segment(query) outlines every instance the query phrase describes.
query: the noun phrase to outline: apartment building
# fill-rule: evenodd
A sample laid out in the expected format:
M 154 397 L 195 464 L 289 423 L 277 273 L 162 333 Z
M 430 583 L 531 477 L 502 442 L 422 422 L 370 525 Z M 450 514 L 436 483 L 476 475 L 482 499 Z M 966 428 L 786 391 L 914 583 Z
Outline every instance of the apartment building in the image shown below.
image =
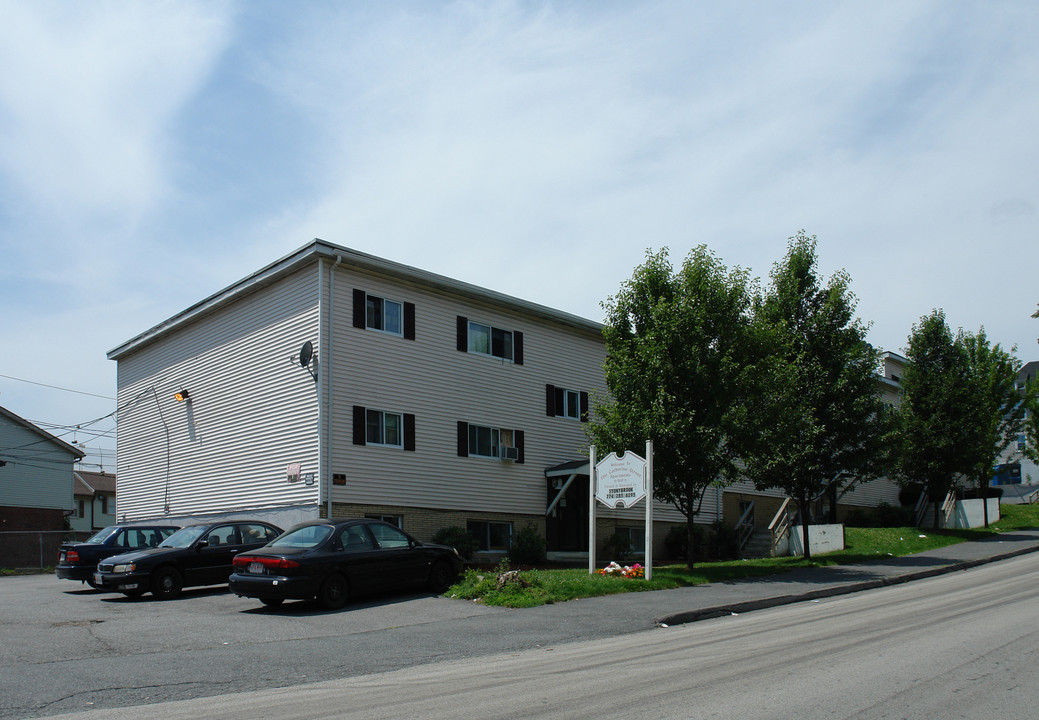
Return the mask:
M 373 516 L 385 518 L 426 541 L 443 526 L 466 526 L 485 552 L 503 552 L 521 527 L 532 526 L 548 538 L 550 552 L 587 552 L 587 479 L 562 486 L 559 468 L 587 459 L 586 425 L 597 395 L 606 393 L 602 367 L 605 351 L 599 323 L 489 290 L 319 240 L 310 243 L 108 352 L 118 365 L 118 521 L 187 520 L 214 515 L 263 517 L 283 526 L 320 516 Z M 617 527 L 638 527 L 643 511 L 601 509 L 597 538 Z M 671 507 L 657 505 L 658 535 L 683 518 Z

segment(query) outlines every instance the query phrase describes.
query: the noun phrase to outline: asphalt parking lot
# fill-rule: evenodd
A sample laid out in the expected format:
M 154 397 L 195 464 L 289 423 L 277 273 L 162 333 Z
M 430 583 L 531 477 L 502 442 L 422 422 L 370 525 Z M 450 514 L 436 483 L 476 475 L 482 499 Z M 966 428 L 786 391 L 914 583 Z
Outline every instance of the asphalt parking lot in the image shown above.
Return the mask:
M 159 602 L 147 595 L 137 600 L 91 590 L 88 586 L 44 574 L 0 578 L 0 718 L 32 717 L 97 707 L 116 706 L 299 683 L 397 667 L 403 664 L 394 649 L 394 637 L 412 627 L 412 635 L 424 634 L 418 627 L 507 612 L 426 593 L 364 598 L 335 613 L 293 601 L 274 609 L 230 594 L 225 586 L 186 590 L 179 599 Z

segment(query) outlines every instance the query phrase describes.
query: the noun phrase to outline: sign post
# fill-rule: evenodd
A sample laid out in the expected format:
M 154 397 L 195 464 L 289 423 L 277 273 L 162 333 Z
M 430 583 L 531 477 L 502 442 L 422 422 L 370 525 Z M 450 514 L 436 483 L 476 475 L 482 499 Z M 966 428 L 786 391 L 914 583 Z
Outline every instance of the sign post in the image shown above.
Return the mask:
M 653 537 L 652 514 L 652 440 L 646 440 L 646 459 L 626 451 L 622 457 L 613 452 L 601 461 L 597 462 L 596 447 L 591 445 L 589 455 L 590 497 L 589 520 L 589 575 L 595 572 L 595 519 L 596 500 L 612 508 L 629 508 L 646 498 L 645 556 L 645 579 L 652 579 L 652 541 Z

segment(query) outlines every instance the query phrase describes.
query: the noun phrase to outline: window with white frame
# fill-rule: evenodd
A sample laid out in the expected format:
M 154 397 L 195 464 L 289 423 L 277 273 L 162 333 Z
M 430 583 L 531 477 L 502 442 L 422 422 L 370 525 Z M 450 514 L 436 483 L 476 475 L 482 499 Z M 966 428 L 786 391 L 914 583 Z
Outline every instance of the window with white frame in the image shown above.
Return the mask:
M 588 393 L 563 388 L 551 385 L 546 385 L 546 416 L 564 417 L 584 422 L 588 421 Z
M 469 424 L 464 422 L 458 422 L 458 456 L 463 457 L 478 457 L 491 458 L 514 462 L 521 465 L 524 461 L 524 431 Z
M 618 526 L 616 530 L 617 533 L 628 540 L 628 551 L 634 553 L 644 553 L 645 549 L 645 528 L 641 527 L 622 526 Z
M 366 295 L 366 328 L 378 330 L 397 335 L 403 335 L 403 303 L 371 295 Z
M 499 358 L 510 361 L 516 365 L 523 365 L 523 333 L 495 327 L 489 324 L 471 321 L 467 317 L 457 316 L 457 347 L 459 351 Z
M 403 530 L 402 516 L 400 515 L 376 514 L 366 514 L 365 517 L 371 519 L 380 520 Z
M 470 321 L 468 334 L 469 342 L 468 352 L 487 355 L 508 360 L 513 360 L 513 334 L 509 331 Z
M 366 409 L 366 445 L 380 445 L 394 447 L 403 447 L 402 430 L 402 415 L 397 413 L 390 413 L 377 410 Z

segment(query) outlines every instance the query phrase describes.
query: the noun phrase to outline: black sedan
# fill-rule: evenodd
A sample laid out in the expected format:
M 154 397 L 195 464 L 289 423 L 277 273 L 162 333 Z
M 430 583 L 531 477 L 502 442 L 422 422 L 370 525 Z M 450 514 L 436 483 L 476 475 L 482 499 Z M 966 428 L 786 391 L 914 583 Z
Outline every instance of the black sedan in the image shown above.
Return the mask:
M 277 605 L 287 599 L 316 599 L 325 609 L 337 609 L 345 605 L 351 595 L 385 591 L 423 585 L 436 592 L 444 592 L 458 574 L 461 562 L 458 554 L 453 547 L 419 542 L 398 528 L 382 521 L 366 519 L 334 520 L 310 521 L 296 526 L 263 548 L 239 555 L 234 560 L 235 572 L 230 576 L 229 589 L 236 595 L 258 599 L 266 605 Z
M 189 526 L 172 534 L 156 547 L 110 557 L 98 564 L 93 580 L 99 589 L 121 592 L 130 597 L 137 597 L 150 590 L 155 598 L 164 600 L 176 597 L 184 587 L 213 585 L 226 583 L 232 571 L 232 561 L 238 553 L 261 547 L 282 533 L 281 529 L 268 523 L 255 520 L 226 521 Z
M 100 530 L 82 542 L 64 543 L 58 549 L 58 563 L 55 570 L 57 578 L 81 581 L 96 587 L 93 577 L 97 564 L 105 558 L 130 551 L 157 546 L 179 528 L 175 526 L 134 526 L 114 525 Z

